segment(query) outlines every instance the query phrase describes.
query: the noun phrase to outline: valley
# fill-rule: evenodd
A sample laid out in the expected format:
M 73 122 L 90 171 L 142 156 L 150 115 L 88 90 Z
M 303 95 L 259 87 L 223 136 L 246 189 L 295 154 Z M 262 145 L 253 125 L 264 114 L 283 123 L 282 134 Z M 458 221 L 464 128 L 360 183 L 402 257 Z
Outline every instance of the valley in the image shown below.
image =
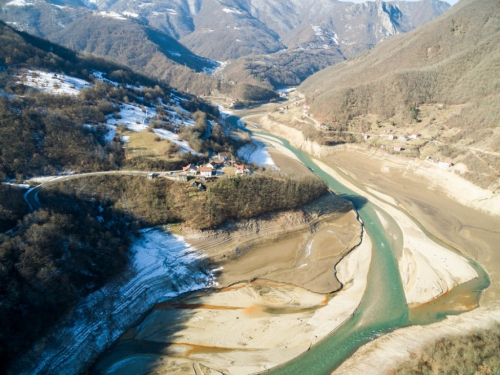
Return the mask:
M 352 3 L 330 0 L 312 1 L 154 0 L 147 2 L 14 0 L 0 3 L 0 371 L 9 374 L 269 374 L 345 374 L 496 373 L 500 367 L 495 348 L 500 340 L 499 273 L 500 183 L 498 87 L 499 6 L 497 0 L 463 0 L 451 8 L 439 0 Z

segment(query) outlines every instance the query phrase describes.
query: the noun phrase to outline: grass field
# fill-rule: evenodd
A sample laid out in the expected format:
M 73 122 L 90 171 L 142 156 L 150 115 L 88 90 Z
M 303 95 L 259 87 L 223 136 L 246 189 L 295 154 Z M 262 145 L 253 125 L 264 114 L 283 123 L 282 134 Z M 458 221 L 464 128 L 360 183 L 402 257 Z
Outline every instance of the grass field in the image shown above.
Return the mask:
M 175 150 L 178 149 L 173 143 L 165 139 L 161 139 L 155 134 L 147 131 L 141 132 L 135 132 L 127 131 L 122 133 L 122 137 L 129 137 L 128 141 L 124 145 L 126 149 L 126 156 L 128 160 L 134 157 L 141 156 L 153 159 L 168 160 L 176 159 L 178 156 Z M 170 149 L 172 152 L 168 152 Z

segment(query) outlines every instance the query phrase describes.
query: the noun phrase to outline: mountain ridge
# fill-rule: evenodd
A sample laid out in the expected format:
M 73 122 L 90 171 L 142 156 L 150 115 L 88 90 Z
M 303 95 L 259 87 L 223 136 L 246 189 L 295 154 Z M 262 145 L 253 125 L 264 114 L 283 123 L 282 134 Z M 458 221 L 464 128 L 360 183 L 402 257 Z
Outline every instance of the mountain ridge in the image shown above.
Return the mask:
M 17 28 L 78 50 L 97 54 L 114 59 L 159 78 L 180 89 L 199 94 L 206 94 L 217 90 L 234 96 L 241 91 L 234 88 L 233 83 L 243 83 L 270 89 L 277 86 L 296 85 L 313 72 L 358 54 L 393 35 L 405 32 L 431 19 L 449 8 L 448 4 L 440 1 L 423 0 L 415 3 L 385 2 L 355 4 L 328 0 L 299 2 L 291 0 L 284 1 L 240 0 L 159 0 L 127 2 L 123 0 L 99 1 L 59 0 L 55 1 L 31 0 L 2 1 L 2 19 Z M 217 65 L 215 61 L 236 60 L 235 66 L 226 75 L 211 77 L 203 73 L 212 71 Z M 246 69 L 252 56 L 259 60 L 270 60 L 269 66 L 275 66 L 284 74 L 278 74 L 261 65 L 258 69 Z M 311 69 L 304 66 L 308 59 L 312 60 Z

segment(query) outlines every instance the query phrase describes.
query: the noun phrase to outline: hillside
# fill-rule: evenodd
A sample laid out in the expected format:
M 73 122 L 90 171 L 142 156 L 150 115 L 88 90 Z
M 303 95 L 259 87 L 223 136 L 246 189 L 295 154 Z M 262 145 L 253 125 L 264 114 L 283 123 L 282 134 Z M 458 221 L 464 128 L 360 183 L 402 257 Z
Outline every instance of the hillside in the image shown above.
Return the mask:
M 426 25 L 408 34 L 394 37 L 359 57 L 326 69 L 307 79 L 300 87 L 310 104 L 313 116 L 333 129 L 370 134 L 372 146 L 392 148 L 391 143 L 381 142 L 392 133 L 396 138 L 402 137 L 403 154 L 455 164 L 457 171 L 476 184 L 494 191 L 499 189 L 498 180 L 500 157 L 499 102 L 500 68 L 498 55 L 500 36 L 500 6 L 498 1 L 465 0 L 456 5 L 452 10 Z M 406 137 L 413 132 L 417 133 L 418 140 L 406 141 Z
M 226 152 L 236 155 L 238 147 L 245 144 L 245 138 L 233 140 L 219 122 L 219 110 L 198 98 L 179 91 L 120 65 L 91 56 L 82 56 L 70 50 L 34 36 L 14 30 L 0 21 L 0 198 L 0 373 L 6 373 L 10 365 L 52 328 L 69 316 L 78 302 L 109 283 L 128 269 L 132 256 L 130 247 L 139 229 L 169 223 L 179 223 L 202 229 L 215 227 L 227 220 L 254 217 L 264 212 L 296 207 L 326 193 L 326 185 L 317 179 L 294 179 L 283 176 L 265 175 L 215 179 L 206 183 L 207 188 L 202 190 L 185 182 L 145 177 L 146 173 L 131 173 L 140 170 L 178 170 L 187 164 L 205 160 L 209 153 Z M 24 179 L 49 175 L 70 175 L 107 170 L 109 175 L 95 177 L 81 176 L 81 185 L 62 184 L 51 189 L 31 190 L 40 207 L 28 206 L 24 197 L 27 189 L 38 182 Z M 138 134 L 145 135 L 136 150 L 127 150 Z M 157 155 L 146 143 L 147 137 L 156 147 Z M 125 176 L 113 176 L 120 169 Z M 67 185 L 79 187 L 74 191 Z
M 251 100 L 256 98 L 242 97 L 238 84 L 249 84 L 265 88 L 256 96 L 271 99 L 272 95 L 264 89 L 286 85 L 296 85 L 315 72 L 371 48 L 376 44 L 394 35 L 407 32 L 427 22 L 448 9 L 449 5 L 443 1 L 425 0 L 414 2 L 369 2 L 358 4 L 329 0 L 296 2 L 291 0 L 281 1 L 192 0 L 112 1 L 85 1 L 61 0 L 54 2 L 43 0 L 0 0 L 2 10 L 0 18 L 15 28 L 40 36 L 73 49 L 104 56 L 163 80 L 174 87 L 197 94 L 223 94 L 238 99 Z M 235 61 L 226 72 L 222 65 L 212 74 L 220 61 Z
M 72 51 L 25 33 L 18 32 L 0 22 L 0 64 L 3 68 L 0 74 L 0 128 L 3 135 L 0 139 L 0 181 L 15 179 L 21 180 L 39 175 L 49 175 L 78 172 L 91 172 L 127 168 L 147 170 L 176 170 L 189 163 L 204 159 L 207 153 L 224 151 L 235 154 L 238 147 L 244 144 L 245 140 L 234 140 L 223 130 L 218 109 L 199 98 L 178 91 L 122 66 L 91 56 L 81 56 Z M 126 143 L 142 137 L 141 149 L 148 152 L 133 153 L 127 150 Z

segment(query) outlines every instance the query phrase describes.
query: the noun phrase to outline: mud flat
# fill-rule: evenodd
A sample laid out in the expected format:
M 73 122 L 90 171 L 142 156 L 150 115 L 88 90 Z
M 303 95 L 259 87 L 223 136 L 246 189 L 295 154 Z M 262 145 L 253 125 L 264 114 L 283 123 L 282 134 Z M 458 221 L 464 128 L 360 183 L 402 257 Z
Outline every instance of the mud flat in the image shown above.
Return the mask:
M 153 371 L 173 373 L 210 374 L 224 373 L 247 374 L 263 371 L 292 359 L 326 336 L 353 314 L 365 292 L 371 257 L 371 241 L 365 236 L 361 242 L 361 226 L 353 210 L 338 211 L 344 204 L 336 196 L 330 194 L 297 211 L 272 215 L 268 218 L 231 224 L 221 230 L 204 233 L 184 230 L 187 241 L 213 260 L 220 289 L 214 292 L 198 293 L 178 302 L 157 305 L 143 321 L 124 335 L 112 349 L 99 360 L 94 373 L 115 374 L 137 374 Z

